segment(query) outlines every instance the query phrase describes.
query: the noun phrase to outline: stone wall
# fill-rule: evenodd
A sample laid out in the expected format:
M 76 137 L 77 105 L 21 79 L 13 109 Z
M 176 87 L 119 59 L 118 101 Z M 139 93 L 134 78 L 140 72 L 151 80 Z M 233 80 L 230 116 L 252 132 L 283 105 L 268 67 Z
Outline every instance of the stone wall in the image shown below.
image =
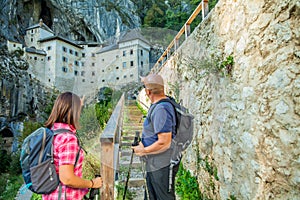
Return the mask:
M 165 66 L 159 72 L 166 79 L 168 94 L 178 84 L 177 89 L 180 89 L 180 98 L 195 116 L 195 138 L 193 144 L 189 148 L 183 160 L 184 166 L 197 176 L 201 193 L 208 199 L 273 199 L 300 199 L 300 64 L 300 30 L 299 26 L 300 18 L 300 4 L 298 0 L 254 0 L 250 1 L 242 0 L 220 0 L 214 9 L 181 46 L 179 50 Z M 228 59 L 231 54 L 235 62 L 231 73 L 225 75 L 226 69 L 219 70 L 220 62 Z

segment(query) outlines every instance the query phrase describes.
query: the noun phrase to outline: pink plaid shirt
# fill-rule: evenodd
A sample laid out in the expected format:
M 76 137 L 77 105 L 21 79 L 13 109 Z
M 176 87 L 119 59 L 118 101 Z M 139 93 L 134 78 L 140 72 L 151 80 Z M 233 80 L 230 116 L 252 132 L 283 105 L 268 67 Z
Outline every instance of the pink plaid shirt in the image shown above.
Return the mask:
M 52 130 L 63 129 L 67 129 L 74 133 L 74 134 L 68 132 L 59 134 L 54 137 L 54 162 L 56 167 L 56 171 L 59 175 L 59 166 L 64 165 L 74 165 L 76 160 L 76 156 L 79 149 L 78 143 L 75 135 L 76 131 L 73 126 L 69 126 L 68 124 L 62 123 L 55 123 Z M 61 183 L 62 187 L 61 200 L 81 200 L 88 191 L 88 188 L 81 189 L 68 187 Z M 79 158 L 76 165 L 74 169 L 74 174 L 77 176 L 82 177 L 82 165 L 84 158 L 83 150 L 81 149 Z M 59 191 L 59 187 L 50 194 L 46 194 L 42 195 L 43 200 L 58 200 Z M 66 194 L 66 199 L 65 197 Z

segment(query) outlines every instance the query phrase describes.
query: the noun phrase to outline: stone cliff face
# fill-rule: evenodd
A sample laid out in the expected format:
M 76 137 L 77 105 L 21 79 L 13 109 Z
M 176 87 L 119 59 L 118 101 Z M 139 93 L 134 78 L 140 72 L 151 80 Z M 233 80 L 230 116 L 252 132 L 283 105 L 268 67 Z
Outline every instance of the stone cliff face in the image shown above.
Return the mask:
M 129 0 L 120 0 L 116 1 L 104 0 L 85 1 L 75 0 L 69 1 L 71 0 L 25 0 L 21 1 L 15 0 L 0 0 L 1 11 L 0 14 L 0 34 L 11 40 L 23 41 L 22 35 L 25 33 L 25 29 L 32 23 L 37 23 L 41 17 L 46 24 L 58 34 L 75 40 L 90 41 L 95 41 L 102 42 L 108 38 L 113 37 L 116 33 L 118 28 L 121 32 L 131 28 L 135 28 L 140 26 L 140 18 L 134 13 L 135 11 L 134 4 Z
M 36 121 L 43 122 L 45 119 L 45 109 L 47 105 L 51 103 L 51 97 L 54 93 L 52 90 L 42 85 L 37 81 L 32 79 L 27 72 L 28 67 L 28 63 L 24 61 L 17 55 L 13 53 L 12 54 L 8 53 L 6 48 L 2 47 L 0 50 L 0 79 L 1 77 L 0 86 L 0 116 L 7 122 L 18 121 L 22 121 L 26 117 L 35 118 Z
M 183 158 L 184 166 L 197 176 L 201 192 L 209 199 L 255 199 L 259 200 L 278 199 L 300 199 L 300 142 L 299 138 L 300 128 L 300 31 L 299 27 L 300 15 L 300 5 L 298 0 L 280 1 L 267 1 L 263 0 L 249 1 L 243 0 L 239 1 L 221 0 L 205 20 L 182 45 L 177 53 L 160 71 L 169 87 L 177 82 L 179 84 L 180 96 L 184 103 L 195 116 L 195 140 Z M 231 76 L 224 77 L 217 73 L 217 56 L 222 61 L 227 59 L 229 55 L 233 56 L 235 62 Z

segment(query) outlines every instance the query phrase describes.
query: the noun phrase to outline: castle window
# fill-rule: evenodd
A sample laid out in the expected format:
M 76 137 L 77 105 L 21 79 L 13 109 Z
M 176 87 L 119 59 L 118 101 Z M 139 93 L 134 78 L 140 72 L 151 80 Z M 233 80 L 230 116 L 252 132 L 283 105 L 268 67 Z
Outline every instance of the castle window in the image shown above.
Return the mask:
M 102 62 L 104 62 L 104 59 L 102 59 Z
M 68 62 L 68 58 L 64 57 L 62 57 L 62 61 L 64 62 Z
M 51 60 L 51 56 L 48 56 L 47 59 L 49 62 Z
M 102 81 L 103 82 L 105 82 L 104 78 Z
M 95 63 L 92 63 L 93 68 L 95 65 Z
M 81 65 L 83 68 L 85 63 L 83 61 L 82 63 L 81 61 Z
M 69 53 L 73 55 L 73 50 L 71 49 L 69 49 Z
M 78 56 L 78 52 L 76 50 L 75 52 L 75 56 Z
M 78 76 L 78 71 L 76 69 L 74 72 L 75 77 L 76 76 Z
M 116 77 L 116 80 L 119 80 L 119 77 Z
M 34 33 L 34 30 L 32 28 L 31 33 Z
M 133 74 L 130 74 L 130 77 L 133 77 Z
M 139 51 L 141 52 L 141 56 L 143 56 L 143 50 Z
M 141 67 L 143 67 L 143 61 L 141 61 Z
M 123 62 L 123 67 L 125 70 L 126 66 L 126 62 Z
M 130 61 L 130 66 L 133 67 L 134 66 L 134 62 L 132 61 Z
M 130 50 L 130 55 L 133 55 L 133 49 Z
M 116 67 L 117 71 L 119 68 L 120 67 Z
M 126 54 L 126 51 L 123 51 L 123 55 L 125 58 Z
M 34 60 L 37 60 L 37 57 L 34 57 Z
M 92 57 L 95 57 L 95 53 L 92 53 Z
M 74 65 L 79 66 L 79 62 L 78 61 L 74 61 Z
M 66 67 L 62 67 L 62 71 L 66 73 L 68 70 Z
M 62 49 L 64 52 L 67 52 L 67 48 L 63 46 Z
M 85 71 L 82 71 L 81 74 L 81 76 L 85 76 Z
M 85 82 L 85 79 L 82 79 L 82 82 Z
M 82 57 L 85 57 L 85 53 L 82 53 Z
M 93 70 L 92 72 L 92 76 L 95 76 L 95 72 Z
M 16 44 L 13 44 L 13 47 L 16 47 Z
M 31 38 L 31 42 L 33 42 L 33 38 Z
M 48 46 L 47 49 L 48 51 L 51 50 L 51 46 Z
M 101 71 L 104 72 L 104 70 Z
M 124 77 L 124 79 L 128 77 L 126 75 L 122 76 Z

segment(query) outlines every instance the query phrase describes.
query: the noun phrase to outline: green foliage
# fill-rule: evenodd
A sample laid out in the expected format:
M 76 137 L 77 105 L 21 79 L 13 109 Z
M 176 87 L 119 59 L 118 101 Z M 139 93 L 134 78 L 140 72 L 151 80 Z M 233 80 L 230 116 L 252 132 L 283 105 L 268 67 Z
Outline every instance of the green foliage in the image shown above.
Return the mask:
M 24 51 L 20 48 L 18 46 L 18 49 L 17 49 L 12 53 L 19 58 L 24 55 Z
M 218 69 L 220 72 L 221 73 L 225 76 L 230 76 L 232 75 L 232 71 L 234 63 L 234 59 L 232 55 L 231 55 L 227 57 L 226 56 L 225 60 L 222 61 L 218 67 Z
M 180 164 L 178 172 L 176 178 L 175 189 L 180 198 L 184 200 L 189 199 L 197 199 L 201 200 L 202 198 L 201 191 L 200 193 L 198 182 L 197 183 L 197 178 L 191 175 L 190 171 L 184 169 L 182 164 Z
M 24 125 L 23 133 L 22 134 L 19 138 L 19 144 L 23 144 L 22 143 L 26 137 L 36 130 L 37 129 L 43 126 L 44 125 L 38 122 L 29 121 L 25 121 L 23 125 Z
M 148 112 L 149 111 L 145 110 L 144 109 L 140 104 L 140 103 L 136 101 L 136 104 L 139 110 L 142 112 L 143 116 L 146 116 Z
M 150 9 L 148 10 L 144 19 L 144 26 L 147 27 L 164 27 L 166 22 L 165 16 L 165 12 L 166 8 L 167 8 L 165 4 L 161 2 L 156 2 L 158 3 L 154 3 Z
M 6 199 L 8 200 L 15 199 L 15 195 L 16 196 L 19 189 L 23 183 L 23 180 L 21 176 L 20 175 L 2 174 L 0 177 L 1 182 L 0 187 L 0 199 Z
M 91 154 L 90 153 L 86 155 L 85 154 L 85 158 L 83 164 L 83 178 L 90 179 L 94 178 L 96 174 L 97 175 L 100 174 L 100 160 L 95 157 Z
M 33 194 L 31 198 L 31 200 L 42 200 L 42 195 L 34 193 Z
M 20 151 L 16 151 L 18 152 L 13 152 L 15 153 L 11 154 L 11 161 L 9 165 L 9 174 L 12 175 L 18 175 L 22 173 L 22 171 L 20 163 Z
M 237 200 L 237 199 L 234 195 L 230 195 L 230 197 L 226 199 L 229 200 Z
M 123 197 L 125 190 L 125 185 L 123 184 L 118 184 L 116 185 L 117 191 L 117 200 L 122 200 L 123 198 Z M 134 194 L 134 193 L 128 190 L 127 189 L 125 199 L 128 200 L 133 200 Z
M 89 140 L 97 136 L 100 130 L 100 127 L 99 122 L 96 115 L 95 105 L 90 105 L 92 106 L 85 107 L 82 111 L 80 119 L 80 123 L 81 127 L 78 131 L 78 136 L 80 137 L 84 137 L 85 140 Z
M 8 151 L 3 150 L 1 146 L 0 149 L 1 147 L 0 156 L 1 163 L 0 168 L 0 176 L 3 173 L 5 173 L 9 171 L 10 161 L 11 163 L 11 156 L 6 152 Z M 2 140 L 1 143 L 2 145 Z
M 206 171 L 217 180 L 219 180 L 217 173 L 217 168 L 214 164 L 209 162 L 208 159 L 208 157 L 207 157 L 203 160 L 204 162 L 204 166 L 203 166 Z
M 105 126 L 109 119 L 111 115 L 113 110 L 112 107 L 112 103 L 110 102 L 108 103 L 106 104 L 108 105 L 100 104 L 102 103 L 98 103 L 95 105 L 96 115 L 98 120 L 101 128 L 104 129 Z

